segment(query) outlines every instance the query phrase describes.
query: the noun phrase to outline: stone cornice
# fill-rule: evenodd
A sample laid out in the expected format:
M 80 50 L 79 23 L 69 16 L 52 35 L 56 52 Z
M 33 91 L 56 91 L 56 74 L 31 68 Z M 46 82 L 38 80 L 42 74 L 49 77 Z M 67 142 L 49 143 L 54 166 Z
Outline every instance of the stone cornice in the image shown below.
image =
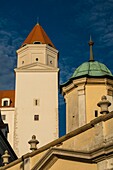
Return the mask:
M 89 78 L 85 77 L 83 78 L 75 79 L 71 80 L 71 82 L 69 84 L 62 87 L 61 88 L 62 94 L 65 95 L 65 93 L 66 93 L 71 90 L 75 87 L 77 87 L 83 85 L 91 84 L 95 85 L 96 84 L 100 84 L 98 85 L 103 84 L 111 87 L 108 87 L 112 89 L 113 89 L 113 80 L 111 80 L 107 78 Z
M 56 148 L 52 148 L 50 149 L 46 152 L 46 153 L 37 163 L 31 170 L 44 169 L 46 167 L 48 170 L 58 159 L 58 158 L 71 160 L 75 161 L 79 162 L 77 161 L 82 162 L 93 163 L 91 159 L 91 158 L 90 154 L 86 152 L 87 153 L 83 152 L 75 151 L 66 149 Z
M 48 69 L 41 69 L 43 70 L 37 69 L 30 69 L 32 70 L 28 69 L 14 69 L 15 72 L 58 72 L 60 70 L 58 69 L 50 69 L 52 70 Z
M 113 157 L 113 142 L 112 145 L 107 147 L 105 145 L 103 148 L 103 146 L 97 149 L 98 150 L 88 151 L 76 151 L 67 149 L 57 148 L 52 148 L 47 151 L 31 170 L 44 169 L 45 167 L 49 169 L 59 158 L 61 159 L 75 161 L 77 162 L 90 163 L 88 164 L 92 163 L 96 163 L 103 160 L 108 158 Z M 109 150 L 108 147 L 111 147 Z
M 44 44 L 26 44 L 25 46 L 21 48 L 16 51 L 18 53 L 20 53 L 29 49 L 29 50 L 34 49 L 38 49 L 36 48 L 40 49 L 45 48 L 55 52 L 55 53 L 59 53 L 57 52 L 59 51 L 54 48 L 49 46 L 50 45 Z
M 28 65 L 17 68 L 14 69 L 15 72 L 58 72 L 59 70 L 59 68 L 53 67 L 40 63 L 34 62 L 36 63 L 28 64 Z M 32 68 L 35 67 L 36 67 L 38 68 Z M 38 66 L 40 67 L 39 69 Z

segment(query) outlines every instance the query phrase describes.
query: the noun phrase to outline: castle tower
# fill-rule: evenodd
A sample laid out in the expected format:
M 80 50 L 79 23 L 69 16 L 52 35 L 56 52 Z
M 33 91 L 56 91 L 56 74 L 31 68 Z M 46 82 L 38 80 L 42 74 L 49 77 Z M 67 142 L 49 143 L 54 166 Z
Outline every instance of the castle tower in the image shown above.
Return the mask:
M 94 43 L 90 38 L 89 44 L 90 48 L 90 57 L 89 61 L 82 64 L 75 70 L 71 78 L 65 83 L 61 85 L 61 90 L 65 100 L 66 104 L 66 131 L 67 133 L 79 127 L 84 125 L 89 122 L 100 114 L 100 109 L 97 105 L 97 101 L 101 101 L 100 100 L 103 95 L 106 95 L 108 100 L 112 103 L 113 103 L 113 76 L 109 69 L 103 64 L 99 62 L 94 60 L 93 52 L 92 47 Z M 109 111 L 113 109 L 113 104 L 109 107 Z
M 18 59 L 17 60 L 17 68 L 15 69 L 16 75 L 16 83 L 15 106 L 16 114 L 15 119 L 15 130 L 14 135 L 15 141 L 15 145 L 14 147 L 18 156 L 20 156 L 25 153 L 29 151 L 29 145 L 26 143 L 31 139 L 32 135 L 36 135 L 39 142 L 38 147 L 39 147 L 57 138 L 58 138 L 58 70 L 59 72 L 58 65 L 58 52 L 49 38 L 43 29 L 40 24 L 36 24 L 24 42 L 21 47 L 17 52 Z

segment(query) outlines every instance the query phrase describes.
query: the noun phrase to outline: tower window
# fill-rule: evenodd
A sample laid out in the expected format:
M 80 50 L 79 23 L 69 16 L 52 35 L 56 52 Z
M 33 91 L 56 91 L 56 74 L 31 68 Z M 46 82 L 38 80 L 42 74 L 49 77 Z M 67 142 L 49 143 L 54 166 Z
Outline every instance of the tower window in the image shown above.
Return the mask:
M 38 102 L 36 98 L 35 103 L 35 105 L 38 105 Z
M 95 117 L 98 117 L 98 110 L 95 110 Z
M 4 106 L 8 106 L 8 101 L 6 99 L 3 104 Z
M 40 99 L 34 99 L 34 106 L 39 106 L 40 104 Z
M 2 106 L 10 106 L 11 102 L 9 98 L 3 98 L 2 101 Z
M 36 58 L 36 61 L 38 61 L 38 58 Z
M 24 64 L 24 61 L 22 61 L 22 64 Z
M 54 66 L 55 64 L 54 65 L 55 61 L 54 57 L 53 57 L 49 55 L 48 54 L 47 62 L 49 66 Z
M 51 59 L 50 64 L 53 64 L 52 60 Z
M 39 119 L 39 115 L 34 115 L 34 121 L 38 121 Z
M 41 44 L 41 42 L 39 41 L 34 41 L 33 44 Z

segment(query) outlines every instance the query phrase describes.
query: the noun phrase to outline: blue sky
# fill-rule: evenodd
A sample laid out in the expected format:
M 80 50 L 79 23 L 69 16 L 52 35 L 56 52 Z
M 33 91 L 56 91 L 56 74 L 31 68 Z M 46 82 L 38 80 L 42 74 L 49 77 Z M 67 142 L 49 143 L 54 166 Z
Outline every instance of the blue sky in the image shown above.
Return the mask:
M 56 47 L 59 51 L 60 83 L 67 81 L 74 71 L 80 64 L 89 59 L 89 52 L 88 41 L 91 34 L 95 44 L 93 50 L 95 59 L 107 65 L 109 69 L 113 72 L 113 9 L 113 0 L 31 0 L 33 1 L 26 0 L 22 1 L 22 0 L 17 1 L 13 0 L 9 0 L 5 1 L 1 0 L 0 3 L 0 90 L 9 89 L 14 89 L 14 74 L 13 70 L 16 66 L 16 51 L 20 46 L 26 37 L 37 22 L 37 17 L 39 17 L 39 21 L 42 26 Z M 62 98 L 60 96 L 59 100 L 60 110 L 60 117 L 64 120 L 64 106 Z M 61 121 L 61 129 L 64 129 L 64 125 Z

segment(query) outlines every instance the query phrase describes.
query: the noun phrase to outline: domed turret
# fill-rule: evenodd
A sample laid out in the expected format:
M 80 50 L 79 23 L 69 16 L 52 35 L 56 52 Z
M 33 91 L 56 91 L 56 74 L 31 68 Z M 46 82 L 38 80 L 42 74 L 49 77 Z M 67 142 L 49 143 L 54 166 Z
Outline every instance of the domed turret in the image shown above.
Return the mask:
M 102 95 L 107 96 L 108 100 L 112 103 L 113 93 L 113 76 L 110 70 L 103 64 L 99 62 L 94 60 L 94 57 L 92 47 L 94 43 L 90 38 L 89 44 L 90 50 L 90 54 L 89 61 L 85 62 L 78 67 L 74 72 L 71 78 L 65 83 L 61 85 L 61 90 L 65 100 L 66 104 L 66 131 L 67 133 L 90 122 L 92 120 L 96 117 L 100 115 L 100 110 L 97 106 L 97 101 L 99 101 Z M 109 109 L 111 110 L 109 111 L 113 110 L 113 105 L 111 105 Z
M 92 47 L 94 43 L 91 38 L 90 36 L 90 40 L 88 44 L 89 44 L 90 48 L 90 56 L 89 61 L 83 63 L 77 68 L 75 70 L 71 78 L 65 83 L 61 85 L 61 87 L 68 83 L 74 79 L 77 79 L 83 77 L 96 77 L 94 78 L 102 77 L 113 78 L 113 74 L 111 72 L 107 67 L 105 64 L 99 62 L 94 60 L 94 57 Z

